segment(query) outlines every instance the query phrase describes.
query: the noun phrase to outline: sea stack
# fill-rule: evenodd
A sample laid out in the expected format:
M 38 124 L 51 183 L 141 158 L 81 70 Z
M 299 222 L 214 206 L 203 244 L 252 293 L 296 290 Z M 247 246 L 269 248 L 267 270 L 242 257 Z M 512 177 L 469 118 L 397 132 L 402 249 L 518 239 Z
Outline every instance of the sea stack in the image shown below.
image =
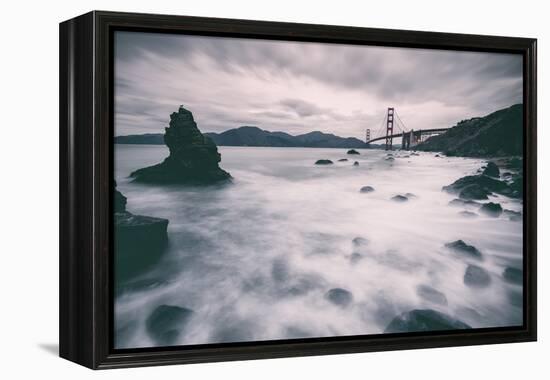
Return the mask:
M 230 174 L 219 167 L 221 156 L 218 152 L 217 147 L 212 140 L 202 134 L 198 128 L 191 112 L 180 105 L 178 112 L 173 112 L 170 116 L 169 127 L 165 128 L 164 141 L 168 147 L 170 154 L 162 163 L 134 171 L 131 175 L 136 182 L 163 184 L 175 184 L 208 185 L 230 180 Z

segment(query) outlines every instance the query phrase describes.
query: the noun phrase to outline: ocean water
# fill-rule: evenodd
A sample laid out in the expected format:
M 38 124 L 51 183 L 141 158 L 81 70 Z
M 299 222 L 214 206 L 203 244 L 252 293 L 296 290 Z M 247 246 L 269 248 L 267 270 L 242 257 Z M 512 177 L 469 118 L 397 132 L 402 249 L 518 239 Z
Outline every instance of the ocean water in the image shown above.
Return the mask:
M 115 299 L 115 346 L 119 348 L 149 347 L 156 345 L 147 332 L 145 320 L 158 305 L 175 305 L 193 310 L 193 314 L 174 344 L 195 344 L 371 334 L 381 334 L 395 316 L 414 309 L 432 309 L 448 314 L 476 328 L 522 325 L 521 286 L 503 281 L 505 267 L 522 267 L 522 222 L 480 215 L 468 219 L 459 212 L 477 209 L 448 205 L 454 196 L 440 189 L 463 176 L 474 173 L 486 162 L 480 159 L 437 157 L 430 152 L 411 157 L 408 152 L 392 152 L 396 159 L 389 161 L 383 150 L 359 150 L 361 155 L 347 155 L 345 149 L 218 147 L 222 157 L 221 166 L 235 178 L 230 186 L 204 188 L 134 184 L 128 176 L 133 170 L 160 162 L 168 153 L 165 146 L 115 145 L 117 187 L 128 199 L 127 210 L 133 213 L 169 219 L 169 246 L 161 262 L 154 268 L 118 293 Z M 477 264 L 489 272 L 492 281 L 487 288 L 472 288 L 463 284 L 467 264 Z M 443 245 L 460 239 L 482 251 L 483 261 L 471 259 L 452 252 Z M 331 303 L 326 294 L 332 288 L 343 288 L 352 294 L 351 302 L 345 306 Z M 521 211 L 522 202 L 501 196 L 491 197 L 506 209 Z M 408 202 L 401 203 L 390 200 L 394 195 L 413 193 Z M 427 286 L 443 294 L 445 298 L 425 296 Z M 314 165 L 317 159 L 331 159 L 335 164 L 327 166 Z M 368 185 L 376 189 L 370 193 L 360 193 L 360 188 Z

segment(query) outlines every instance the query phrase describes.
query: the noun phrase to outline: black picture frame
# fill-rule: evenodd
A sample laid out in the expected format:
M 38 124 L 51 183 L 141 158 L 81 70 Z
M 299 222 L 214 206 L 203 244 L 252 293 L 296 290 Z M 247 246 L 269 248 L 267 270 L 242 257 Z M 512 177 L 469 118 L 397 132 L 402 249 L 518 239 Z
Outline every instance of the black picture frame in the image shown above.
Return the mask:
M 535 341 L 537 336 L 536 242 L 537 236 L 536 125 L 537 121 L 536 62 L 536 39 L 394 30 L 196 17 L 94 11 L 60 23 L 60 236 L 60 356 L 90 368 L 95 369 L 316 355 L 453 346 Z M 111 251 L 112 247 L 113 125 L 113 35 L 114 30 L 180 33 L 210 36 L 239 37 L 299 41 L 474 51 L 514 53 L 523 54 L 524 72 L 524 250 L 524 318 L 522 327 L 463 330 L 432 333 L 411 333 L 244 343 L 221 344 L 153 349 L 114 350 L 111 339 L 113 324 Z

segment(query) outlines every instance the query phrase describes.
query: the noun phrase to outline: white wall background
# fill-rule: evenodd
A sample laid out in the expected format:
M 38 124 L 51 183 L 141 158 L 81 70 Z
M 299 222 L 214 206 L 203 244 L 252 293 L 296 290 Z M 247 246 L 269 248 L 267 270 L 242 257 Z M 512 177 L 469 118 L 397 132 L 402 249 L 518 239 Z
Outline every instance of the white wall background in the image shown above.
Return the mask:
M 545 198 L 548 187 L 550 154 L 548 149 L 550 138 L 546 129 L 549 80 L 549 60 L 550 33 L 545 2 L 533 0 L 463 1 L 348 1 L 344 0 L 326 1 L 273 0 L 269 1 L 221 0 L 180 1 L 156 0 L 93 1 L 89 0 L 48 2 L 19 0 L 3 2 L 1 28 L 0 89 L 1 93 L 0 140 L 1 207 L 0 268 L 0 377 L 7 379 L 29 378 L 84 379 L 90 378 L 117 379 L 183 378 L 190 379 L 283 379 L 304 378 L 327 379 L 403 378 L 412 379 L 490 379 L 547 378 L 550 373 L 547 361 L 550 350 L 548 320 L 549 268 L 546 254 L 549 247 L 548 231 L 549 203 Z M 404 29 L 536 37 L 539 41 L 539 341 L 535 343 L 437 349 L 179 366 L 93 372 L 57 357 L 58 313 L 58 22 L 94 9 L 158 13 Z

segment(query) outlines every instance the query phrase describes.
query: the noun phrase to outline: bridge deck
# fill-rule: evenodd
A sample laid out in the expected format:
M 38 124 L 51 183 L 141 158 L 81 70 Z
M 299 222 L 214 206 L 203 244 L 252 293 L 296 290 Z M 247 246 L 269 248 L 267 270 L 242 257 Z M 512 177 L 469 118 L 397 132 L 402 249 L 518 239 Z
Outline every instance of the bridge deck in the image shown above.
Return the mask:
M 451 128 L 436 128 L 434 129 L 428 129 L 413 131 L 416 132 L 420 132 L 421 134 L 428 133 L 426 134 L 433 133 L 444 132 Z M 365 143 L 369 144 L 375 141 L 385 140 L 386 138 L 387 137 L 395 138 L 402 137 L 404 133 L 399 133 L 395 134 L 390 135 L 392 136 L 383 136 L 372 139 Z M 410 132 L 405 132 L 407 133 L 411 132 L 409 131 Z

